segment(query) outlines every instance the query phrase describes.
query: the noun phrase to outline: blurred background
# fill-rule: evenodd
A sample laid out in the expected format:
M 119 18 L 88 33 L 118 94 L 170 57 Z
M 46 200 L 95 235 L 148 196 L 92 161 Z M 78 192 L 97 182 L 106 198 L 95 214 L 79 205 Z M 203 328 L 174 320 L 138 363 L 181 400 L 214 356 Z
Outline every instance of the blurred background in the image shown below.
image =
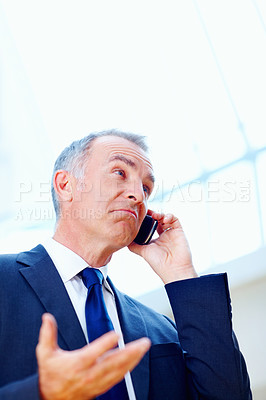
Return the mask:
M 233 307 L 233 324 L 248 365 L 255 400 L 266 400 L 266 317 L 266 185 L 266 2 L 262 0 L 134 0 L 96 0 L 0 0 L 0 180 L 1 184 L 0 211 L 0 252 L 5 253 L 28 250 L 53 233 L 55 219 L 50 194 L 51 176 L 54 160 L 65 146 L 91 132 L 114 128 L 146 135 L 157 179 L 149 207 L 155 210 L 175 213 L 180 218 L 190 243 L 196 269 L 202 274 L 226 271 L 229 276 Z M 125 249 L 114 255 L 109 269 L 110 275 L 117 287 L 163 313 L 171 314 L 162 283 L 139 257 Z M 139 272 L 146 277 L 143 283 L 138 282 Z

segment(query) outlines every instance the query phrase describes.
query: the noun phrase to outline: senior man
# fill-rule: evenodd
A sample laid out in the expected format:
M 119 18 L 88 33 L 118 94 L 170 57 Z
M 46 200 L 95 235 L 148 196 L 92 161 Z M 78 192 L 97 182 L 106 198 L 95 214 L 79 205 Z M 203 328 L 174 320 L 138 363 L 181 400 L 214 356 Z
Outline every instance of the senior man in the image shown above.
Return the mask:
M 148 156 L 143 136 L 116 131 L 106 131 L 90 135 L 73 143 L 63 151 L 56 161 L 53 176 L 53 197 L 57 218 L 54 236 L 29 252 L 0 257 L 0 283 L 1 313 L 0 348 L 1 352 L 0 399 L 51 400 L 113 399 L 162 400 L 251 400 L 249 380 L 244 360 L 232 329 L 230 300 L 226 274 L 198 276 L 193 266 L 190 250 L 180 222 L 174 215 L 157 213 L 149 209 L 147 203 L 154 186 L 153 168 Z M 107 275 L 108 264 L 113 254 L 126 246 L 133 252 L 144 258 L 164 284 L 172 307 L 175 323 L 117 290 Z M 158 237 L 146 245 L 135 244 L 134 240 L 147 213 L 158 222 Z

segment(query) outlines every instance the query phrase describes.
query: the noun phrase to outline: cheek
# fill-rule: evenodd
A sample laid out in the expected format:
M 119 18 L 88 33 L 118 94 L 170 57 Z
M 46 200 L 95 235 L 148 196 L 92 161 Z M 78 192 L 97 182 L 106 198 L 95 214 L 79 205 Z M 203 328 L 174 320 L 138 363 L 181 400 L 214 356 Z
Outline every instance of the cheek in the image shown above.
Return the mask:
M 147 213 L 148 209 L 147 205 L 148 204 L 144 203 L 140 210 L 139 215 L 142 222 Z
M 104 180 L 99 179 L 97 180 L 96 180 L 92 183 L 87 184 L 86 187 L 81 196 L 84 204 L 94 204 L 97 208 L 108 201 L 111 192 L 110 188 Z
M 95 192 L 95 196 L 104 201 L 105 200 L 107 200 L 114 195 L 119 192 L 119 185 L 116 179 L 102 179 L 97 182 L 96 183 Z

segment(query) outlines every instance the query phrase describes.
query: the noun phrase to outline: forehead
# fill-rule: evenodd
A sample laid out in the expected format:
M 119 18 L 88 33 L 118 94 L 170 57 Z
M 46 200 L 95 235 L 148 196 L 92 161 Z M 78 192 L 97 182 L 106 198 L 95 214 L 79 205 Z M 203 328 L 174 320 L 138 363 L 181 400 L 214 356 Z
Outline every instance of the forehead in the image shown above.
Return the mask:
M 123 155 L 132 159 L 136 162 L 143 164 L 150 169 L 153 170 L 151 162 L 146 153 L 136 144 L 126 139 L 120 137 L 112 136 L 104 136 L 96 139 L 95 140 L 92 147 L 92 156 L 103 160 L 103 162 L 108 162 L 113 156 L 118 155 Z

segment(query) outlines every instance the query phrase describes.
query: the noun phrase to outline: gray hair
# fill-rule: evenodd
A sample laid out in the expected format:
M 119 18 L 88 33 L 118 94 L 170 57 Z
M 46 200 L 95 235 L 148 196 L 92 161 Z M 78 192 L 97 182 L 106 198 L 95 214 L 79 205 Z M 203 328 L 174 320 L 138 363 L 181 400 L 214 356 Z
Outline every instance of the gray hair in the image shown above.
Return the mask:
M 147 153 L 148 147 L 145 142 L 145 136 L 140 135 L 116 130 L 108 130 L 106 131 L 92 133 L 81 139 L 73 142 L 61 152 L 56 161 L 54 167 L 52 177 L 52 182 L 51 186 L 52 198 L 57 220 L 60 216 L 60 206 L 58 198 L 53 185 L 53 181 L 56 171 L 61 170 L 65 170 L 69 172 L 78 179 L 82 179 L 84 175 L 85 168 L 88 157 L 88 152 L 91 148 L 92 144 L 94 140 L 100 137 L 107 136 L 115 136 L 123 138 L 134 143 Z

